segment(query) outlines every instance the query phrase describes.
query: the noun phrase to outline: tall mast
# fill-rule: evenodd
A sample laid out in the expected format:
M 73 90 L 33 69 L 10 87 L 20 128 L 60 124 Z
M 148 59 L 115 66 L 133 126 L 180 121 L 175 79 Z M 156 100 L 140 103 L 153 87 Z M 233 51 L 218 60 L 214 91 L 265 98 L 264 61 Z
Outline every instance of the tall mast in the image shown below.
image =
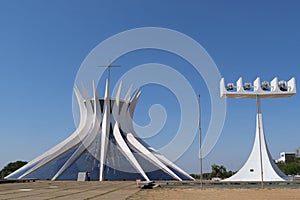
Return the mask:
M 110 99 L 110 75 L 111 77 L 110 72 L 111 68 L 120 67 L 122 66 L 114 65 L 109 64 L 108 66 L 97 66 L 103 68 L 107 68 L 108 72 L 107 78 L 108 82 L 108 99 Z
M 201 121 L 201 112 L 200 99 L 200 95 L 198 95 L 198 105 L 199 117 L 198 121 L 199 125 L 198 123 L 199 132 L 200 154 L 200 185 L 202 189 L 203 186 L 203 164 L 202 149 L 202 136 Z

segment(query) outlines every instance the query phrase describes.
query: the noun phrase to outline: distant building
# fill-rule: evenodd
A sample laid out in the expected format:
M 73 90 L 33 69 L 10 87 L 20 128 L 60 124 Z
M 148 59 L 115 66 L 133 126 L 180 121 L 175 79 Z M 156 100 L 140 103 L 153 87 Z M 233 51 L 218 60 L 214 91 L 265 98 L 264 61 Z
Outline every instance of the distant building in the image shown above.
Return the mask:
M 284 163 L 286 162 L 293 161 L 295 159 L 296 155 L 296 153 L 294 152 L 281 152 L 280 154 L 280 158 L 274 161 L 277 163 L 281 163 L 280 162 Z M 299 152 L 300 154 L 300 148 L 296 150 L 299 150 L 298 154 Z
M 300 156 L 300 148 L 297 148 L 296 151 L 296 157 L 299 158 Z

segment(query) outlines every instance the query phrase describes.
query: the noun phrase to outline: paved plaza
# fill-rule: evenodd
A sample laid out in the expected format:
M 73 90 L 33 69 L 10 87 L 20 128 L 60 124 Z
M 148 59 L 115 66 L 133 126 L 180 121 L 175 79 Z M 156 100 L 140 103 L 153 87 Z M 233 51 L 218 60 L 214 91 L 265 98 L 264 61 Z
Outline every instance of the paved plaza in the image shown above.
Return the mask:
M 129 197 L 140 190 L 136 187 L 136 183 L 132 181 L 127 181 L 101 182 L 95 181 L 87 182 L 65 181 L 37 181 L 35 182 L 3 184 L 0 185 L 0 200 L 9 199 L 23 199 L 38 200 L 47 199 L 67 200 L 99 199 L 103 200 L 107 199 L 125 199 Z
M 157 182 L 163 187 L 159 187 L 152 189 L 138 189 L 134 181 L 105 181 L 101 182 L 97 181 L 84 182 L 68 181 L 35 181 L 37 182 L 15 183 L 0 184 L 0 199 L 40 200 L 51 199 L 55 199 L 82 200 L 86 199 L 117 200 L 144 200 L 153 199 L 157 200 L 174 199 L 183 200 L 192 199 L 223 200 L 255 199 L 257 200 L 279 200 L 283 199 L 288 200 L 298 200 L 300 196 L 300 188 L 298 183 L 292 184 L 286 184 L 282 185 L 278 184 L 266 185 L 267 188 L 261 190 L 259 184 L 251 185 L 244 184 L 240 185 L 217 185 L 210 183 L 206 183 L 203 189 L 193 182 L 186 182 L 181 184 L 180 182 Z

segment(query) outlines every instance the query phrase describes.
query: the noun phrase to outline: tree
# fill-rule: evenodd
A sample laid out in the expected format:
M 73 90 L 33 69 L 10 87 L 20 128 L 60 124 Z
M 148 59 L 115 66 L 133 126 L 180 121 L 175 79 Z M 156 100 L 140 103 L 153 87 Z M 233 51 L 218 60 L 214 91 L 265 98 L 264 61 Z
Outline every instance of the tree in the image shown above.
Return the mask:
M 281 171 L 287 175 L 299 175 L 300 173 L 300 158 L 295 158 L 294 161 L 286 162 L 281 162 L 277 163 L 277 164 Z
M 28 163 L 25 161 L 15 161 L 17 162 L 12 162 L 6 165 L 0 172 L 0 178 L 3 178 L 13 172 L 20 168 L 26 164 Z
M 211 173 L 203 173 L 203 178 L 204 180 L 208 180 L 211 179 Z M 194 179 L 198 180 L 196 179 L 200 179 L 200 174 L 190 174 L 190 177 L 191 175 Z
M 211 166 L 212 171 L 211 174 L 212 177 L 220 177 L 220 169 L 218 165 L 214 164 Z
M 229 177 L 233 175 L 236 172 L 230 171 L 227 172 L 227 170 L 223 165 L 219 166 L 220 165 L 213 164 L 211 167 L 212 170 L 211 173 L 204 173 L 203 175 L 203 179 L 207 179 L 206 180 L 210 179 L 214 177 L 216 177 L 224 179 Z M 199 179 L 200 177 L 200 175 L 198 174 L 191 174 L 192 177 L 196 179 Z
M 227 172 L 227 170 L 223 165 L 219 166 L 219 165 L 214 164 L 210 167 L 212 167 L 211 177 L 216 177 L 224 179 L 229 177 L 233 175 L 235 173 L 231 171 Z
M 281 171 L 287 175 L 300 175 L 300 158 L 296 157 L 292 157 L 294 158 L 287 159 L 285 162 L 281 162 L 277 163 L 277 165 Z

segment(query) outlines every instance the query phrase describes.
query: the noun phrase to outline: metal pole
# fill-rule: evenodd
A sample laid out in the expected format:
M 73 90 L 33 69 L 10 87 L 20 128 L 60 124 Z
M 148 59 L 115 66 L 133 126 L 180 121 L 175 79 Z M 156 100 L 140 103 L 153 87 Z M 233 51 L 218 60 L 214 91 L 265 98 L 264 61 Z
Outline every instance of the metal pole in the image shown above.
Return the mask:
M 199 130 L 199 135 L 200 151 L 200 186 L 202 189 L 203 185 L 203 165 L 202 161 L 203 163 L 202 152 L 202 136 L 201 121 L 201 114 L 200 99 L 200 95 L 198 95 L 198 104 L 199 118 L 198 122 L 199 122 L 198 126 Z
M 259 98 L 257 94 L 256 96 L 257 110 L 258 129 L 259 133 L 259 145 L 260 155 L 260 159 L 261 175 L 261 187 L 263 190 L 264 186 L 263 171 L 262 151 L 261 142 L 261 117 L 262 113 L 261 112 L 260 97 Z
M 108 84 L 110 88 L 110 71 L 111 65 L 108 65 L 107 70 L 108 68 Z
M 111 72 L 110 71 L 112 67 L 122 67 L 120 66 L 115 66 L 110 64 L 107 66 L 96 66 L 99 67 L 107 68 L 108 72 L 108 76 L 107 74 L 108 78 L 107 81 L 108 79 L 108 86 L 110 89 L 110 81 L 111 73 L 110 75 Z M 110 93 L 108 98 L 110 99 Z

